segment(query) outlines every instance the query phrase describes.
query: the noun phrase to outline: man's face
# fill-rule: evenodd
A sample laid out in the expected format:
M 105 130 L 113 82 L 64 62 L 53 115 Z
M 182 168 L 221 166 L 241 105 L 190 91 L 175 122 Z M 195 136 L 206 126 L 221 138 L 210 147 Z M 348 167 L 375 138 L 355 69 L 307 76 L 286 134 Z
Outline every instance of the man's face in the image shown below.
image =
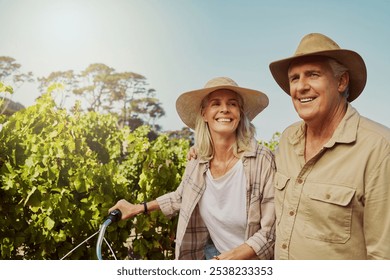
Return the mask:
M 331 68 L 328 62 L 325 58 L 317 57 L 307 57 L 292 62 L 289 69 L 288 74 L 289 79 L 290 93 L 295 109 L 300 117 L 302 119 L 308 124 L 321 125 L 335 116 L 341 107 L 345 105 L 345 99 L 343 98 L 341 93 L 344 88 L 339 84 L 340 79 L 335 77 Z

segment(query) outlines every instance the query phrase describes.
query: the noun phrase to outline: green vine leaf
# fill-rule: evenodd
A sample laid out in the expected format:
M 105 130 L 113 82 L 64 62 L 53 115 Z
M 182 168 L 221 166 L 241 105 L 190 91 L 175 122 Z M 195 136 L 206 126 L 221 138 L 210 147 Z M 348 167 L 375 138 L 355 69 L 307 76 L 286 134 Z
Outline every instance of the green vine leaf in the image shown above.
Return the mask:
M 53 229 L 53 228 L 55 224 L 55 223 L 50 217 L 46 217 L 44 221 L 44 225 L 46 229 L 50 230 Z

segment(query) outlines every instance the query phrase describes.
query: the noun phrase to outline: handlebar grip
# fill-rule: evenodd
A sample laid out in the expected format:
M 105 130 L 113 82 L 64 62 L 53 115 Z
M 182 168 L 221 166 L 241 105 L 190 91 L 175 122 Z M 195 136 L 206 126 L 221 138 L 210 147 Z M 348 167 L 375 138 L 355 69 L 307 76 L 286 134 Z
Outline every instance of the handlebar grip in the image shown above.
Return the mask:
M 122 216 L 122 214 L 120 210 L 118 209 L 116 209 L 112 211 L 107 218 L 109 220 L 111 220 L 111 222 L 117 222 L 121 220 Z

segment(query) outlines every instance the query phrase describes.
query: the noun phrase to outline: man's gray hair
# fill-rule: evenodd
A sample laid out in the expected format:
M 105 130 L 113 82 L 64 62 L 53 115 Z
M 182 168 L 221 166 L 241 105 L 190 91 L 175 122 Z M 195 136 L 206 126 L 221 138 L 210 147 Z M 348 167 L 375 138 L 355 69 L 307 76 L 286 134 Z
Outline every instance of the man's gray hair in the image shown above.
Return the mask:
M 340 63 L 336 60 L 332 58 L 329 58 L 328 61 L 331 68 L 335 77 L 338 78 L 340 78 L 346 71 L 347 73 L 349 69 L 347 67 Z M 343 93 L 343 96 L 347 99 L 349 95 L 349 85 L 348 85 Z

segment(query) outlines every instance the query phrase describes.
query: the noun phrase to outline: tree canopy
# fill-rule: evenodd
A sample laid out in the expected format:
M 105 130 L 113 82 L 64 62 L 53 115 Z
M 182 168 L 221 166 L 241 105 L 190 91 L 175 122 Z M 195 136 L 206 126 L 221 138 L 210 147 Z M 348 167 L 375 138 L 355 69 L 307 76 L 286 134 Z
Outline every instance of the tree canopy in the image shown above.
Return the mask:
M 112 113 L 118 117 L 118 121 L 121 126 L 130 126 L 147 124 L 152 126 L 156 131 L 160 128 L 155 124 L 156 120 L 165 115 L 165 112 L 159 100 L 155 97 L 156 93 L 154 89 L 149 87 L 146 77 L 138 73 L 126 71 L 124 72 L 118 72 L 113 68 L 101 63 L 93 63 L 79 73 L 72 70 L 53 72 L 46 77 L 39 78 L 39 88 L 42 93 L 47 91 L 48 87 L 56 82 L 65 85 L 60 90 L 53 91 L 54 97 L 60 108 L 64 107 L 67 99 L 71 97 L 80 101 L 84 110 L 102 113 Z

